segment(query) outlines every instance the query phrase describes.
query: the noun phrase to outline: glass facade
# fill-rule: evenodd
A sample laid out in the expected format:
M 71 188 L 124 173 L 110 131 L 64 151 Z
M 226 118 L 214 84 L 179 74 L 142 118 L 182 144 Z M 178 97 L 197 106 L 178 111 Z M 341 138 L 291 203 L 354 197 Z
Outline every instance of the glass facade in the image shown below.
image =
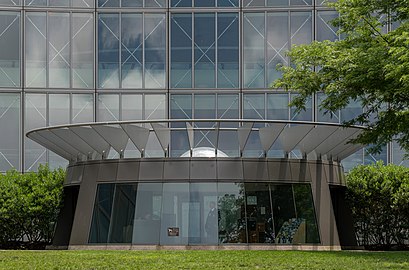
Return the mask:
M 337 112 L 323 112 L 318 108 L 323 96 L 319 94 L 311 98 L 306 111 L 298 113 L 287 105 L 295 94 L 269 88 L 270 83 L 281 75 L 276 68 L 277 64 L 291 65 L 285 53 L 294 44 L 309 43 L 313 40 L 333 40 L 341 38 L 328 22 L 338 14 L 323 5 L 323 0 L 69 0 L 0 0 L 0 124 L 7 129 L 0 130 L 0 172 L 15 168 L 21 171 L 35 171 L 40 163 L 49 163 L 52 167 L 65 166 L 67 162 L 23 136 L 29 130 L 50 125 L 104 121 L 156 119 L 204 119 L 209 118 L 238 119 L 300 120 L 338 123 L 350 119 L 363 109 L 358 103 L 351 103 L 348 108 Z M 391 143 L 379 156 L 373 156 L 362 150 L 343 161 L 346 168 L 380 159 L 401 164 L 403 154 L 395 143 Z M 169 156 L 177 157 L 189 150 L 186 133 L 172 132 Z M 218 147 L 229 156 L 239 156 L 238 140 L 225 131 L 219 137 Z M 212 147 L 215 143 L 214 133 L 197 131 L 194 135 L 194 147 Z M 261 155 L 258 137 L 251 135 L 244 151 L 244 156 L 257 157 Z M 149 157 L 164 156 L 156 136 L 149 138 L 146 154 Z M 125 152 L 125 157 L 140 157 L 139 151 L 130 142 Z M 267 153 L 271 157 L 282 157 L 274 148 Z M 108 158 L 118 158 L 118 153 L 111 153 Z M 208 127 L 207 123 L 201 123 L 202 127 Z
M 99 184 L 95 201 L 89 243 L 121 243 L 167 245 L 210 245 L 248 243 L 275 244 L 311 244 L 320 243 L 320 239 L 312 197 L 311 186 L 307 184 L 280 184 L 264 182 L 250 183 L 223 183 L 211 182 L 181 183 L 142 183 L 112 184 Z

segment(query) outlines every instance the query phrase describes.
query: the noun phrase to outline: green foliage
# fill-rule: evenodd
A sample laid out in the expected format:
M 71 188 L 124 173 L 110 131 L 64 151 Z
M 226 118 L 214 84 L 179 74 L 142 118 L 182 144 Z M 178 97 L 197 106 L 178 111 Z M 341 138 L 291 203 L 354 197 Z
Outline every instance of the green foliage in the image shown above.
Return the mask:
M 394 244 L 403 245 L 405 240 L 409 240 L 409 168 L 390 164 L 386 166 L 381 162 L 371 165 L 361 165 L 351 170 L 347 176 L 347 198 L 350 204 L 355 224 L 355 229 L 361 245 L 375 245 L 387 248 Z
M 62 168 L 52 171 L 46 166 L 40 166 L 37 173 L 33 172 L 22 174 L 14 170 L 9 171 L 4 175 L 0 175 L 0 245 L 6 245 L 10 242 L 18 242 L 26 239 L 31 243 L 37 243 L 41 241 L 49 243 L 52 239 L 54 228 L 58 213 L 62 203 L 63 187 L 63 183 L 65 176 L 65 172 Z
M 311 95 L 321 91 L 327 95 L 319 107 L 328 113 L 345 107 L 352 101 L 360 101 L 365 108 L 365 112 L 345 124 L 349 125 L 354 124 L 365 125 L 371 127 L 357 138 L 356 142 L 375 145 L 372 150 L 376 152 L 380 151 L 381 147 L 398 135 L 398 141 L 402 148 L 409 150 L 409 84 L 409 0 L 339 0 L 328 4 L 333 7 L 339 12 L 340 17 L 332 23 L 339 27 L 342 40 L 317 42 L 311 44 L 294 46 L 288 54 L 293 65 L 280 67 L 283 73 L 283 77 L 273 83 L 273 87 L 282 88 L 295 91 L 301 93 L 293 101 L 291 105 L 296 106 L 298 110 L 304 109 L 304 105 Z M 398 27 L 387 33 L 383 30 L 391 22 Z

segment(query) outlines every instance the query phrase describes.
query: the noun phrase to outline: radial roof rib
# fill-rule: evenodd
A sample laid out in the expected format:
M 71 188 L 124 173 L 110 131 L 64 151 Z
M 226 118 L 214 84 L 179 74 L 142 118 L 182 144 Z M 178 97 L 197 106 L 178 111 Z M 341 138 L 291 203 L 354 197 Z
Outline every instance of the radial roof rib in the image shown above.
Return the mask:
M 360 144 L 356 144 L 354 145 L 350 145 L 352 146 L 346 149 L 342 152 L 337 155 L 339 156 L 337 156 L 339 160 L 342 160 L 348 157 L 364 147 L 365 146 Z
M 259 135 L 261 143 L 262 146 L 264 151 L 267 152 L 271 147 L 277 139 L 287 124 L 283 123 L 275 123 L 268 127 L 264 127 L 259 129 Z
M 34 133 L 30 133 L 29 138 L 36 142 L 55 153 L 64 158 L 67 160 L 75 160 L 76 158 L 76 156 L 72 156 L 72 155 L 61 148 L 59 146 L 52 143 L 51 143 L 49 139 L 43 137 L 37 132 L 32 132 Z
M 315 149 L 316 153 L 320 155 L 326 155 L 327 153 L 341 142 L 342 142 L 347 138 L 352 135 L 356 132 L 356 129 L 340 127 L 338 127 L 337 131 L 332 134 Z M 334 145 L 334 142 L 338 142 L 336 143 Z
M 128 142 L 129 138 L 128 136 L 123 129 L 119 126 L 94 125 L 92 127 L 108 144 L 112 146 L 116 152 L 117 151 L 121 156 L 124 151 Z
M 132 124 L 121 124 L 121 126 L 126 133 L 137 148 L 141 153 L 145 151 L 149 136 L 150 131 L 146 128 L 144 128 L 140 126 Z
M 159 141 L 164 152 L 167 153 L 168 148 L 170 143 L 170 130 L 168 127 L 158 123 L 151 123 L 151 125 Z
M 240 153 L 242 153 L 244 149 L 254 124 L 254 122 L 245 122 L 242 127 L 237 128 L 238 139 L 240 148 Z
M 339 154 L 345 151 L 349 148 L 355 144 L 351 143 L 350 144 L 350 140 L 356 139 L 362 131 L 363 130 L 355 129 L 356 132 L 352 135 L 347 138 L 342 142 L 329 151 L 329 155 L 333 156 L 334 158 L 339 156 Z
M 315 126 L 299 143 L 297 147 L 298 147 L 300 151 L 304 154 L 308 154 L 312 152 L 325 140 L 335 132 L 337 131 L 338 127 L 334 126 Z
M 300 126 L 302 125 L 298 126 L 292 126 L 286 127 L 280 135 L 278 139 L 281 143 L 284 152 L 288 153 L 294 149 L 313 127 L 312 125 L 306 125 Z
M 110 148 L 110 145 L 93 129 L 89 126 L 72 126 L 74 127 L 69 127 L 69 129 L 79 136 L 79 137 L 90 145 L 99 155 L 103 156 L 105 152 L 106 156 L 107 156 Z
M 78 157 L 78 155 L 82 155 L 78 150 L 74 148 L 69 144 L 57 136 L 48 129 L 43 129 L 45 130 L 39 130 L 37 133 L 41 136 L 49 141 L 55 145 L 57 145 L 66 152 L 67 152 L 73 157 Z
M 343 129 L 340 135 L 344 135 L 344 137 L 339 137 L 338 144 L 333 144 L 333 147 L 327 151 L 327 155 L 329 158 L 336 157 L 338 153 L 343 151 L 350 146 L 348 142 L 352 139 L 356 138 L 360 131 L 360 130 L 354 128 L 350 128 L 348 129 Z
M 91 146 L 84 141 L 73 132 L 67 128 L 59 128 L 55 129 L 50 129 L 50 131 L 72 146 L 79 151 L 84 155 L 88 157 L 88 156 L 92 155 L 95 151 Z

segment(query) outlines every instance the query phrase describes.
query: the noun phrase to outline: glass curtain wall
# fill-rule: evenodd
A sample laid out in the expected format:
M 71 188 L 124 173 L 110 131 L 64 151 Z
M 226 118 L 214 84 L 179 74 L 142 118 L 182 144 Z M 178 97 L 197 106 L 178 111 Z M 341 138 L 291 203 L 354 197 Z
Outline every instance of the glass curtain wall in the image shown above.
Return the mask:
M 98 184 L 89 243 L 119 243 L 175 245 L 218 245 L 238 243 L 287 244 L 320 243 L 319 236 L 310 184 L 240 183 L 197 182 L 199 183 L 141 183 L 119 184 Z

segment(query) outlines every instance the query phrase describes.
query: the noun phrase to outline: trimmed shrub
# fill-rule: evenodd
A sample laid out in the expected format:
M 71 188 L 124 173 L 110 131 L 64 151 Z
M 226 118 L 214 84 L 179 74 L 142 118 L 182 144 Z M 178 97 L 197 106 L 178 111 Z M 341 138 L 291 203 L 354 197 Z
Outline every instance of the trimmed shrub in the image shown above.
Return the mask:
M 358 166 L 351 170 L 347 176 L 347 199 L 351 207 L 357 239 L 359 244 L 364 246 L 385 249 L 389 249 L 394 245 L 404 246 L 407 242 L 409 238 L 409 168 L 390 164 L 386 166 L 380 161 L 375 164 Z
M 4 175 L 0 175 L 0 245 L 4 247 L 15 247 L 24 243 L 29 246 L 35 246 L 40 243 L 49 244 L 53 238 L 54 228 L 60 208 L 62 204 L 63 188 L 63 183 L 65 176 L 65 171 L 61 169 L 51 171 L 48 166 L 40 165 L 37 173 L 33 172 L 22 174 L 14 170 L 9 171 Z

